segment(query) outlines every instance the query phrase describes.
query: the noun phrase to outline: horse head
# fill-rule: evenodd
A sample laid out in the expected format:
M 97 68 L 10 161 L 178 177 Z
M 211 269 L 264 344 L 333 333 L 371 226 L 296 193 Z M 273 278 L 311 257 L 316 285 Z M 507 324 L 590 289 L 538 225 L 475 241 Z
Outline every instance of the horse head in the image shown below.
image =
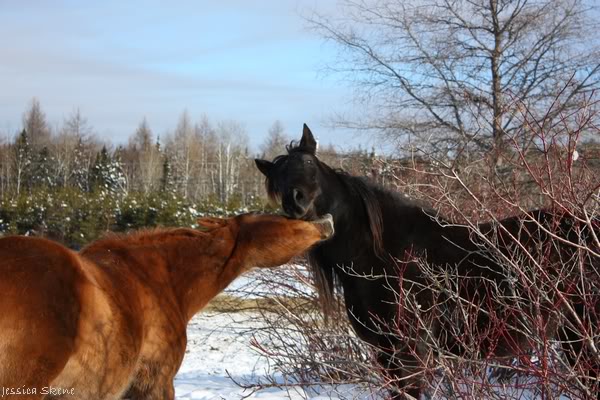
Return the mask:
M 311 220 L 317 219 L 332 209 L 331 205 L 324 195 L 322 190 L 326 177 L 326 173 L 329 167 L 317 158 L 317 143 L 312 133 L 305 123 L 302 136 L 298 145 L 293 142 L 287 147 L 287 155 L 280 155 L 272 161 L 260 159 L 255 160 L 258 169 L 265 175 L 268 194 L 272 201 L 280 202 L 285 213 L 290 217 L 298 219 Z

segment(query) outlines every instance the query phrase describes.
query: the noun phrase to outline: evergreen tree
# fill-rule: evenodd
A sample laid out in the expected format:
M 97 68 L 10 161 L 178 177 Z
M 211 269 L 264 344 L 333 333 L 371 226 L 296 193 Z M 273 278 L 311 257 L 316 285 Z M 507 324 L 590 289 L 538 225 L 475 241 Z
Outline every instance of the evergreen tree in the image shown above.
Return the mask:
M 123 171 L 123 169 L 118 157 L 118 153 L 112 158 L 105 145 L 103 146 L 97 157 L 91 172 L 91 181 L 93 189 L 113 194 L 118 193 L 124 193 L 126 188 L 126 180 Z
M 165 156 L 163 161 L 162 170 L 162 174 L 160 184 L 160 190 L 161 194 L 174 193 L 175 191 L 175 186 L 172 173 L 172 168 L 170 160 L 168 156 Z
M 89 192 L 92 188 L 90 174 L 89 157 L 87 156 L 84 142 L 82 137 L 79 137 L 77 144 L 74 150 L 72 170 L 70 178 L 71 184 L 77 188 L 83 191 Z
M 51 154 L 47 146 L 43 146 L 37 154 L 32 164 L 31 173 L 31 184 L 35 187 L 41 186 L 44 187 L 52 187 L 56 184 L 54 171 L 54 158 Z

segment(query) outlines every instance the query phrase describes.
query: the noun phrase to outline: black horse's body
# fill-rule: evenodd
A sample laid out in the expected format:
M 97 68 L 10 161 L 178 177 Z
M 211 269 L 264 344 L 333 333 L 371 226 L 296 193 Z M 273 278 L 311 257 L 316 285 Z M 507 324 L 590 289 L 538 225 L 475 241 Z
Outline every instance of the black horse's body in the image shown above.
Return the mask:
M 464 354 L 472 343 L 461 342 L 461 330 L 475 327 L 478 338 L 475 351 L 484 356 L 514 356 L 529 349 L 521 342 L 525 339 L 519 332 L 528 329 L 529 320 L 516 312 L 520 305 L 513 307 L 508 299 L 498 308 L 497 296 L 513 297 L 524 288 L 515 286 L 503 264 L 503 259 L 512 260 L 521 257 L 529 270 L 543 265 L 548 274 L 558 276 L 559 269 L 577 256 L 577 247 L 565 244 L 558 249 L 548 240 L 551 231 L 566 242 L 577 243 L 590 232 L 576 228 L 573 219 L 561 218 L 541 210 L 530 213 L 527 219 L 515 217 L 495 223 L 481 224 L 474 230 L 466 226 L 452 224 L 431 210 L 368 181 L 333 169 L 316 159 L 316 144 L 307 126 L 298 146 L 288 148 L 288 155 L 278 157 L 272 162 L 257 159 L 257 165 L 267 178 L 269 196 L 280 200 L 287 215 L 298 218 L 313 219 L 326 213 L 332 214 L 336 228 L 335 236 L 311 249 L 309 259 L 319 278 L 323 297 L 330 297 L 336 285 L 342 287 L 348 314 L 353 327 L 359 337 L 380 349 L 380 360 L 402 391 L 414 397 L 420 395 L 420 377 L 407 378 L 425 364 L 428 353 L 433 348 L 454 354 Z M 548 331 L 556 331 L 557 322 L 551 322 L 562 300 L 551 294 L 545 304 L 539 305 L 539 317 L 549 320 Z M 466 310 L 470 315 L 472 326 L 459 319 L 448 317 L 460 310 Z M 435 287 L 443 277 L 457 282 L 454 286 L 445 282 L 442 289 Z M 566 286 L 558 290 L 570 291 Z

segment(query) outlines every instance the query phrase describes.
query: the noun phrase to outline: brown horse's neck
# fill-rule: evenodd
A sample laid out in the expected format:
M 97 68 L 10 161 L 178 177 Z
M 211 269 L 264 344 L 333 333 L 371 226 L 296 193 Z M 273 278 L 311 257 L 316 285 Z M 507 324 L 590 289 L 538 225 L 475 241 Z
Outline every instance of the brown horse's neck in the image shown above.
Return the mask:
M 233 257 L 236 243 L 235 238 L 228 238 L 229 231 L 226 227 L 206 234 L 211 236 L 211 243 L 190 240 L 177 243 L 170 251 L 167 261 L 169 268 L 171 280 L 171 285 L 185 316 L 188 321 L 197 313 L 213 298 L 223 290 L 237 277 L 244 271 L 244 264 L 236 261 Z
M 82 250 L 82 255 L 95 260 L 102 265 L 127 269 L 122 272 L 136 276 L 141 285 L 157 289 L 164 293 L 166 288 L 170 288 L 183 316 L 188 321 L 214 297 L 243 272 L 244 265 L 231 259 L 235 245 L 235 234 L 226 228 L 207 232 L 181 228 L 150 231 L 123 236 L 116 236 L 101 240 Z

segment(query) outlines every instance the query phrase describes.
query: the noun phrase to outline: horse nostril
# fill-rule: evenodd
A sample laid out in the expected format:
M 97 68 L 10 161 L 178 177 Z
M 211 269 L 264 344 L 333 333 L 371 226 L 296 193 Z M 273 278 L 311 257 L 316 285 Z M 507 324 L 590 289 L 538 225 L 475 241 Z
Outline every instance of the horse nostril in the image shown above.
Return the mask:
M 293 197 L 296 203 L 298 203 L 302 201 L 304 197 L 302 193 L 302 192 L 297 189 L 293 189 Z

